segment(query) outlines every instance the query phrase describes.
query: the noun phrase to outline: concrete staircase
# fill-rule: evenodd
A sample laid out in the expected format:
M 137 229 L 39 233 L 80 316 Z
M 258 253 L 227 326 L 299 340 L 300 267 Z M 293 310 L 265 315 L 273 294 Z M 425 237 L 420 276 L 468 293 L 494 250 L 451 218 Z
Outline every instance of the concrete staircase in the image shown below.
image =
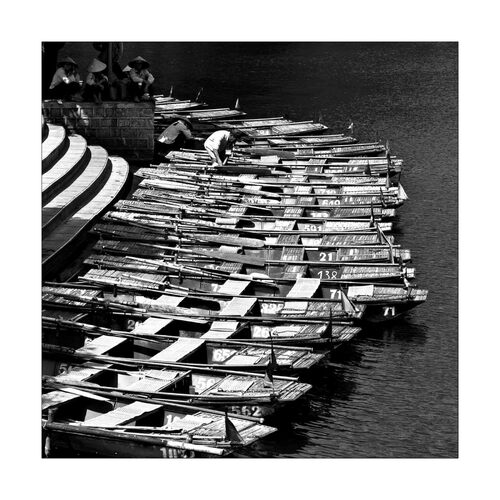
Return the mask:
M 78 135 L 67 135 L 64 127 L 45 123 L 42 119 L 42 274 L 45 279 L 63 267 L 71 252 L 83 238 L 92 222 L 117 198 L 127 179 L 129 168 L 126 161 L 118 157 L 108 156 L 107 151 L 99 146 L 89 146 L 84 138 Z

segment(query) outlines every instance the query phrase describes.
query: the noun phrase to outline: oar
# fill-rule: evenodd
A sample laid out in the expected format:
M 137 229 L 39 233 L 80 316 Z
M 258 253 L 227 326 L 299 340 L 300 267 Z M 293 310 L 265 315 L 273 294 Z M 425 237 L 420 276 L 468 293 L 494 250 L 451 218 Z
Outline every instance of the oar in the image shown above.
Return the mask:
M 260 267 L 264 267 L 266 263 L 265 259 L 262 259 L 250 256 L 227 252 L 217 251 L 219 250 L 191 249 L 187 249 L 179 247 L 169 247 L 160 245 L 140 243 L 138 245 L 152 247 L 190 255 L 200 255 L 211 258 L 224 261 L 239 263 Z
M 163 313 L 153 310 L 142 308 L 121 302 L 102 299 L 96 297 L 92 298 L 88 298 L 68 293 L 51 290 L 47 293 L 77 302 L 81 302 L 104 308 L 116 309 L 134 315 L 156 317 L 167 319 L 177 319 L 181 316 L 185 322 L 199 324 L 206 324 L 206 320 L 197 319 L 192 316 L 192 314 L 186 314 L 186 312 L 190 312 L 189 308 L 181 312 L 177 311 L 173 314 Z M 58 303 L 54 301 L 46 298 L 42 300 L 45 303 Z M 72 304 L 72 307 L 77 308 L 77 309 L 82 307 Z M 162 309 L 165 309 L 173 306 L 162 306 Z
M 115 330 L 86 323 L 43 316 L 42 317 L 43 322 L 47 323 L 55 327 L 59 325 L 97 335 L 106 335 L 122 337 L 128 335 L 133 338 L 148 340 L 156 340 L 160 342 L 164 340 L 178 340 L 182 337 L 172 335 L 154 334 L 136 334 L 131 332 L 127 332 L 119 330 Z M 269 348 L 267 344 L 260 344 L 256 342 L 248 342 L 248 339 L 227 339 L 223 338 L 217 339 L 211 339 L 203 337 L 203 340 L 209 343 L 214 343 L 233 346 L 237 346 L 242 348 L 246 347 Z M 282 346 L 279 344 L 274 344 L 275 350 L 299 351 L 308 353 L 313 352 L 313 348 L 309 347 L 293 346 Z
M 213 234 L 203 233 L 197 233 L 189 232 L 186 239 L 191 239 L 197 241 L 203 241 L 217 243 L 221 245 L 232 245 L 253 248 L 261 248 L 266 244 L 263 240 L 256 238 L 250 238 L 240 237 L 236 235 Z M 184 234 L 182 238 L 176 236 L 167 236 L 165 230 L 159 227 L 122 218 L 114 218 L 106 214 L 105 219 L 116 220 L 125 224 L 141 228 L 153 232 L 161 234 L 165 236 L 166 241 L 178 242 L 184 239 Z

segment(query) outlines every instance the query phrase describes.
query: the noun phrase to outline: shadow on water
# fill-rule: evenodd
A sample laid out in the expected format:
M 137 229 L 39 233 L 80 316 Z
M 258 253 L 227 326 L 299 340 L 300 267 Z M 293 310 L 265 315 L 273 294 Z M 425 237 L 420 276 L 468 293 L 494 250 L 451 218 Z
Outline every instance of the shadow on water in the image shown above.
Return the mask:
M 301 381 L 311 384 L 312 388 L 305 397 L 289 406 L 267 422 L 270 425 L 278 428 L 277 432 L 256 443 L 250 448 L 235 455 L 240 458 L 249 457 L 270 458 L 280 456 L 295 456 L 310 443 L 309 425 L 313 422 L 323 421 L 329 418 L 331 407 L 339 402 L 349 401 L 350 397 L 356 387 L 356 382 L 351 373 L 352 366 L 357 366 L 361 361 L 363 352 L 353 343 L 335 350 L 328 356 L 329 360 L 301 377 Z
M 430 330 L 425 324 L 417 322 L 411 318 L 411 313 L 392 322 L 384 324 L 374 324 L 364 328 L 360 334 L 359 338 L 366 340 L 380 340 L 386 343 L 390 342 L 392 343 L 396 342 L 401 344 L 401 346 L 408 345 L 421 345 L 425 343 Z

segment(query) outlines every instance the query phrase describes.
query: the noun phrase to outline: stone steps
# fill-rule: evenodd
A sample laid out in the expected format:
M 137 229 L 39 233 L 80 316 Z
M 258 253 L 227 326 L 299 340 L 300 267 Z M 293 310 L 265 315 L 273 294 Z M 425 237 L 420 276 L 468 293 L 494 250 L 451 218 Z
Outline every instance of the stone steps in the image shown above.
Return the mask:
M 44 239 L 60 224 L 78 210 L 101 189 L 111 171 L 112 166 L 108 159 L 108 155 L 105 149 L 99 146 L 89 146 L 90 154 L 90 159 L 84 170 L 74 179 L 72 183 L 46 204 L 42 207 L 42 236 Z
M 42 123 L 41 127 L 42 139 L 42 143 L 44 142 L 48 135 L 49 129 L 47 124 L 43 115 L 42 116 Z
M 129 170 L 128 164 L 124 159 L 117 157 L 109 157 L 110 171 L 106 181 L 92 198 L 84 204 L 74 213 L 55 228 L 42 241 L 42 277 L 52 274 L 60 265 L 61 259 L 66 256 L 79 238 L 92 223 L 97 216 L 107 209 L 119 194 L 127 179 Z
M 44 173 L 52 167 L 66 151 L 69 145 L 64 127 L 56 125 L 47 124 L 48 131 L 45 138 L 42 143 L 42 173 Z
M 82 136 L 76 135 L 71 135 L 68 137 L 69 145 L 67 152 L 42 176 L 42 204 L 45 205 L 69 185 L 86 167 L 91 157 L 90 149 L 87 148 L 87 142 Z

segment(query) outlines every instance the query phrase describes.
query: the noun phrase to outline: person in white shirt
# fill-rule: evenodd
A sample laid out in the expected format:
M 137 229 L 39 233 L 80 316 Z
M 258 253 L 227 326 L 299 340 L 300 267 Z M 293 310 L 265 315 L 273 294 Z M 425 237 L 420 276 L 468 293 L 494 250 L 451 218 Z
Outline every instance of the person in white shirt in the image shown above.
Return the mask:
M 66 57 L 58 62 L 56 71 L 53 76 L 49 89 L 49 94 L 51 98 L 58 99 L 62 99 L 74 101 L 81 101 L 82 99 L 80 94 L 81 88 L 80 76 L 78 72 L 78 64 L 70 57 Z
M 223 166 L 226 159 L 226 150 L 231 147 L 237 140 L 242 139 L 245 135 L 244 133 L 238 130 L 231 131 L 223 130 L 218 130 L 210 135 L 204 143 L 204 147 L 213 161 L 212 166 Z

